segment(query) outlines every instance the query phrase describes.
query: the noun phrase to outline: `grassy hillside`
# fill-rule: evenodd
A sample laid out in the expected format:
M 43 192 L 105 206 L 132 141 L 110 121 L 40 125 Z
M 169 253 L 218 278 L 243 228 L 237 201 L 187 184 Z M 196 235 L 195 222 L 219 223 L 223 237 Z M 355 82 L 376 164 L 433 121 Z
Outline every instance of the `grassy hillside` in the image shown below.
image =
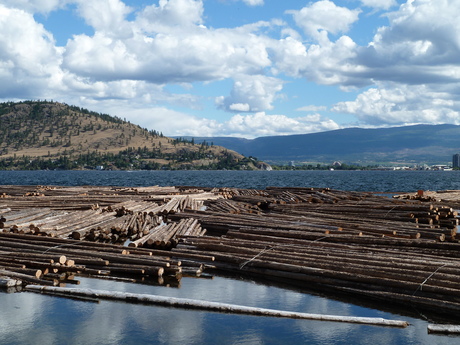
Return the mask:
M 255 169 L 255 162 L 234 151 L 207 143 L 194 144 L 194 140 L 174 139 L 163 136 L 161 132 L 144 129 L 119 118 L 56 102 L 40 101 L 26 101 L 18 103 L 10 102 L 0 104 L 0 169 L 44 169 L 48 168 L 71 169 L 93 168 L 102 165 L 109 168 L 116 169 L 249 169 Z

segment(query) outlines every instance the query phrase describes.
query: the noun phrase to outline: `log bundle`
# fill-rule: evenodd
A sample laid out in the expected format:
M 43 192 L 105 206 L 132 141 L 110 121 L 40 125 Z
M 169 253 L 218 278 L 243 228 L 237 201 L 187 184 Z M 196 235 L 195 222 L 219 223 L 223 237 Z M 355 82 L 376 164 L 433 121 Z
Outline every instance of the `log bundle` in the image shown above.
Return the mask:
M 209 211 L 186 211 L 170 216 L 176 221 L 183 217 L 195 217 L 212 236 L 191 236 L 183 239 L 172 252 L 205 253 L 215 256 L 215 261 L 207 263 L 206 267 L 285 283 L 322 291 L 340 292 L 382 301 L 386 301 L 441 313 L 460 315 L 460 246 L 457 236 L 458 212 L 450 207 L 435 203 L 407 200 L 395 200 L 370 193 L 341 192 L 327 189 L 281 188 L 267 188 L 265 197 L 261 195 L 240 197 L 235 195 L 231 200 L 259 207 L 260 213 L 235 212 L 231 209 L 213 209 Z
M 460 246 L 457 234 L 458 212 L 449 205 L 432 200 L 395 199 L 373 193 L 339 191 L 326 188 L 269 187 L 264 190 L 229 188 L 169 187 L 37 187 L 1 186 L 0 192 L 3 196 L 0 203 L 0 269 L 5 273 L 12 272 L 11 279 L 40 270 L 32 279 L 43 279 L 43 272 L 57 269 L 54 262 L 40 267 L 38 254 L 64 255 L 72 260 L 77 268 L 66 268 L 69 272 L 136 279 L 185 274 L 198 274 L 208 268 L 266 279 L 318 290 L 345 293 L 356 296 L 408 305 L 458 316 L 460 311 Z M 49 277 L 54 285 L 59 276 Z M 62 274 L 59 269 L 52 274 Z
M 75 275 L 85 275 L 103 278 L 126 280 L 137 282 L 164 283 L 166 278 L 173 278 L 178 282 L 181 277 L 183 268 L 189 275 L 192 271 L 198 276 L 204 268 L 194 261 L 190 261 L 190 257 L 212 262 L 214 258 L 207 255 L 176 254 L 166 250 L 150 250 L 139 248 L 131 248 L 115 245 L 74 240 L 5 232 L 0 232 L 0 277 L 8 277 L 23 281 L 28 284 L 51 285 L 59 285 L 63 283 L 78 284 L 78 280 L 74 280 Z M 181 258 L 186 259 L 182 263 Z
M 182 232 L 187 232 L 175 223 L 169 223 L 167 215 L 179 212 L 185 209 L 196 210 L 203 208 L 206 201 L 223 198 L 217 193 L 206 192 L 195 188 L 190 190 L 180 190 L 174 187 L 111 188 L 107 187 L 68 187 L 64 188 L 39 186 L 35 188 L 20 186 L 3 186 L 9 193 L 4 192 L 7 203 L 1 206 L 0 230 L 23 234 L 31 234 L 45 236 L 67 238 L 97 242 L 123 244 L 127 242 L 132 242 L 142 244 L 148 240 L 148 247 L 169 247 L 175 243 Z M 186 233 L 195 235 L 200 234 L 204 231 L 195 224 L 195 228 Z M 165 227 L 170 237 L 164 237 Z M 168 231 L 173 227 L 177 231 Z M 161 237 L 157 241 L 155 234 Z M 155 244 L 151 245 L 151 239 Z

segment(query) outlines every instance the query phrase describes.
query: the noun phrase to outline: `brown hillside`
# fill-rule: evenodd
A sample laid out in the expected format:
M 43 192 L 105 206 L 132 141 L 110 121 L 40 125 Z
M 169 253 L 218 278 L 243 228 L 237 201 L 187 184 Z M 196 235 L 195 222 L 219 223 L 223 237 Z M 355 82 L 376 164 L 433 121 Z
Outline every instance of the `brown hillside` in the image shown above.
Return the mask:
M 38 101 L 25 101 L 27 102 L 15 103 L 11 102 L 0 104 L 0 159 L 11 157 L 58 157 L 64 155 L 76 155 L 96 151 L 100 153 L 118 153 L 129 148 L 137 149 L 142 148 L 160 151 L 165 157 L 152 160 L 162 164 L 171 163 L 167 155 L 178 155 L 191 152 L 203 152 L 203 145 L 196 145 L 192 142 L 169 138 L 154 130 L 149 131 L 119 118 L 56 102 Z M 219 146 L 207 145 L 205 155 L 189 164 L 205 165 L 217 161 L 223 156 L 231 156 L 231 160 L 240 161 L 244 156 Z

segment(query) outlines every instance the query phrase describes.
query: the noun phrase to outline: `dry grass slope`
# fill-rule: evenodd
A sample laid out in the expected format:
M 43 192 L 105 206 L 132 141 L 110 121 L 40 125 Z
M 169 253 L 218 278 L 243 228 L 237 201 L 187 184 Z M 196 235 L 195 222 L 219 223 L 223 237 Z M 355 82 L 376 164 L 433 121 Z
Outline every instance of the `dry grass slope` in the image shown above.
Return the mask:
M 141 148 L 161 152 L 163 157 L 149 159 L 160 164 L 171 164 L 170 155 L 179 156 L 206 151 L 205 155 L 201 154 L 200 158 L 188 163 L 192 165 L 205 165 L 217 162 L 223 157 L 231 156 L 232 160 L 238 161 L 244 159 L 242 155 L 219 146 L 209 145 L 205 148 L 201 145 L 196 145 L 192 142 L 179 140 L 165 137 L 154 129 L 150 131 L 120 118 L 98 113 L 61 103 L 44 101 L 28 101 L 19 103 L 7 102 L 0 105 L 0 159 L 11 157 L 39 157 L 48 158 L 78 155 L 96 151 L 100 153 L 111 153 L 116 154 L 124 150 Z

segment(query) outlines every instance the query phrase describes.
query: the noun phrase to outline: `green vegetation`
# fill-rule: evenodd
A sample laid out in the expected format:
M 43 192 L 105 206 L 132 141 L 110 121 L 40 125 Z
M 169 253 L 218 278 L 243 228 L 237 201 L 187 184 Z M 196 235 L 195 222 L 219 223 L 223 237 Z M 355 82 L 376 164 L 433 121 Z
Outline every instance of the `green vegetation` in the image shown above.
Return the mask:
M 96 169 L 101 166 L 103 169 L 120 170 L 185 170 L 189 169 L 206 170 L 244 170 L 248 169 L 252 170 L 253 162 L 248 158 L 237 160 L 227 152 L 223 152 L 221 157 L 213 163 L 198 165 L 192 165 L 194 159 L 207 155 L 205 151 L 198 153 L 183 151 L 176 154 L 164 154 L 160 151 L 152 151 L 145 148 L 131 148 L 115 154 L 111 153 L 103 153 L 95 151 L 90 153 L 73 155 L 65 153 L 55 158 L 22 156 L 23 157 L 11 157 L 0 159 L 0 170 L 64 170 L 87 169 Z M 160 158 L 168 160 L 168 164 L 161 164 L 151 160 L 153 158 Z

